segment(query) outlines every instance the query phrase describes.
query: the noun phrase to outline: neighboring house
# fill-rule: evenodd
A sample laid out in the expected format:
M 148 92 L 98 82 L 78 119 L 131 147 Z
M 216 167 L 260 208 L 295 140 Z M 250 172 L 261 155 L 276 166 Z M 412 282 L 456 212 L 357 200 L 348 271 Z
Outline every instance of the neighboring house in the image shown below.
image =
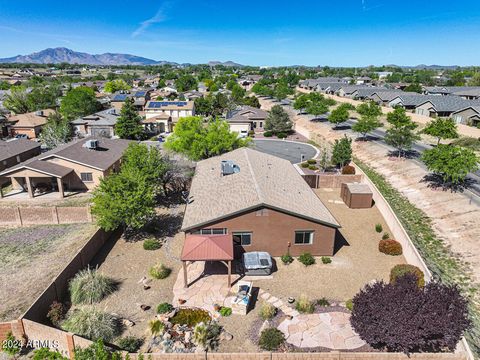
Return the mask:
M 454 122 L 477 127 L 480 125 L 480 106 L 469 106 L 467 107 L 459 110 L 452 113 L 451 117 L 456 121 Z
M 138 90 L 132 94 L 132 96 L 134 100 L 134 105 L 138 111 L 142 111 L 145 105 L 150 99 L 150 95 L 152 91 L 153 90 Z
M 27 191 L 30 197 L 34 197 L 36 188 L 43 188 L 59 192 L 60 198 L 64 197 L 64 190 L 73 191 L 85 191 L 92 190 L 100 183 L 100 179 L 119 169 L 122 156 L 131 141 L 118 139 L 100 139 L 88 138 L 76 140 L 34 157 L 10 168 L 0 172 L 0 180 L 5 179 L 11 180 L 14 189 Z
M 6 141 L 0 141 L 0 172 L 8 168 L 18 164 L 37 155 L 39 155 L 41 151 L 41 144 L 37 142 L 29 140 L 23 139 L 14 139 Z
M 310 90 L 315 90 L 315 89 L 319 84 L 326 83 L 336 83 L 349 84 L 345 80 L 340 78 L 334 77 L 324 77 L 322 78 L 312 79 L 308 79 L 300 81 L 299 83 L 299 87 L 304 88 Z
M 145 115 L 145 119 L 144 123 L 151 123 L 154 119 L 159 129 L 159 132 L 172 131 L 175 123 L 182 117 L 195 116 L 195 107 L 193 101 L 148 101 L 144 109 Z
M 76 135 L 82 137 L 90 136 L 99 137 L 105 137 L 110 138 L 115 136 L 115 127 L 120 111 L 115 108 L 111 108 L 106 110 L 82 117 L 71 121 L 71 124 Z
M 47 122 L 47 117 L 55 112 L 53 109 L 47 109 L 43 110 L 40 110 L 33 112 L 11 116 L 7 120 L 14 124 L 10 126 L 11 137 L 20 134 L 26 135 L 29 139 L 36 139 L 41 132 L 42 128 Z
M 384 71 L 382 72 L 376 72 L 377 76 L 378 74 L 378 79 L 381 80 L 385 79 L 392 75 L 393 73 L 394 72 Z
M 427 101 L 433 97 L 432 95 L 423 95 L 419 94 L 413 95 L 409 95 L 406 93 L 397 96 L 391 100 L 388 104 L 391 108 L 398 107 L 402 107 L 408 110 L 413 110 L 419 105 Z
M 230 130 L 239 133 L 239 136 L 243 137 L 247 136 L 249 131 L 262 132 L 264 131 L 265 121 L 268 116 L 268 112 L 264 110 L 249 106 L 242 106 L 241 108 L 234 110 L 227 114 L 226 120 L 229 124 Z
M 399 90 L 397 90 L 391 89 L 393 90 L 388 90 L 376 91 L 369 96 L 367 98 L 371 100 L 380 105 L 385 105 L 389 104 L 392 100 L 398 96 L 405 94 L 412 94 L 410 93 L 405 93 Z
M 289 253 L 294 256 L 307 252 L 316 256 L 321 255 L 330 256 L 334 254 L 336 233 L 340 225 L 304 180 L 291 163 L 286 160 L 248 148 L 241 148 L 225 154 L 198 162 L 192 183 L 182 227 L 188 237 L 191 234 L 214 235 L 230 235 L 233 243 L 236 258 L 244 252 L 257 251 L 265 251 L 274 256 L 280 256 Z
M 469 106 L 480 105 L 480 101 L 466 100 L 457 96 L 450 95 L 448 96 L 434 96 L 428 100 L 418 105 L 415 109 L 415 113 L 426 116 L 435 117 L 450 117 L 453 113 L 457 111 L 465 108 Z
M 245 90 L 250 91 L 253 86 L 260 80 L 261 80 L 263 76 L 261 75 L 247 75 L 243 77 L 239 79 L 238 79 L 237 83 L 245 89 Z
M 452 94 L 460 97 L 467 100 L 475 100 L 480 99 L 480 87 L 467 87 L 467 88 L 459 90 L 455 90 Z
M 363 85 L 370 84 L 372 83 L 372 79 L 370 77 L 366 76 L 361 76 L 363 77 L 358 77 L 355 79 L 355 83 L 358 85 Z
M 111 98 L 110 102 L 111 106 L 120 111 L 124 104 L 126 100 L 132 97 L 130 94 L 122 93 L 117 93 L 119 94 L 114 94 Z

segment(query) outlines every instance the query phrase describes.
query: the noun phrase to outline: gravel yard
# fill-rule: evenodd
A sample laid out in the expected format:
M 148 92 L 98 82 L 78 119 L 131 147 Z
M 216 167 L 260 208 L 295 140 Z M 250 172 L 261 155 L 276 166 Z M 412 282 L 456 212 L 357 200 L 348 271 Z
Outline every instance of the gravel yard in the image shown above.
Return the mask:
M 66 264 L 97 230 L 93 224 L 73 224 L 67 225 L 37 226 L 0 230 L 0 283 L 0 321 L 12 320 L 18 317 L 28 308 Z
M 383 232 L 390 232 L 376 206 L 370 209 L 350 209 L 340 200 L 339 189 L 317 189 L 317 194 L 342 226 L 340 232 L 344 239 L 337 239 L 337 252 L 331 259 L 333 263 L 323 264 L 320 258 L 316 258 L 316 264 L 306 267 L 296 259 L 291 265 L 283 265 L 280 259 L 276 259 L 278 271 L 273 274 L 273 279 L 258 280 L 254 281 L 254 285 L 285 301 L 290 296 L 297 298 L 302 294 L 306 294 L 310 299 L 328 298 L 326 299 L 343 302 L 351 298 L 367 283 L 373 280 L 383 279 L 388 281 L 390 270 L 394 265 L 405 262 L 404 256 L 389 256 L 378 252 L 378 243 L 383 234 L 375 232 L 375 224 L 380 223 L 383 227 Z

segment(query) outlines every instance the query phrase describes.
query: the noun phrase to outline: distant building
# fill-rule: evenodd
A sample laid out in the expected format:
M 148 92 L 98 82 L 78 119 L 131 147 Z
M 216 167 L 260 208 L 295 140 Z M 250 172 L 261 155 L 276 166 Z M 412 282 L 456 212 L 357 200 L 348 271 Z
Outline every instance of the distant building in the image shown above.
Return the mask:
M 195 106 L 193 101 L 148 101 L 144 109 L 145 117 L 144 124 L 150 124 L 149 126 L 153 129 L 155 126 L 160 133 L 173 131 L 174 124 L 182 117 L 195 116 Z
M 47 117 L 55 112 L 53 109 L 46 109 L 44 110 L 40 110 L 33 112 L 22 114 L 15 115 L 8 118 L 9 123 L 10 122 L 14 124 L 10 126 L 10 132 L 11 136 L 19 135 L 21 134 L 25 135 L 30 139 L 36 139 L 41 132 L 42 128 L 47 122 Z
M 244 137 L 248 135 L 249 131 L 262 132 L 264 131 L 265 121 L 269 113 L 264 110 L 260 109 L 249 106 L 242 106 L 241 108 L 231 111 L 227 116 L 226 120 L 230 126 L 230 130 L 239 133 L 239 136 Z
M 115 127 L 120 111 L 115 108 L 112 108 L 102 111 L 73 120 L 71 123 L 74 132 L 77 136 L 84 137 L 88 136 L 101 137 L 111 138 L 115 136 Z

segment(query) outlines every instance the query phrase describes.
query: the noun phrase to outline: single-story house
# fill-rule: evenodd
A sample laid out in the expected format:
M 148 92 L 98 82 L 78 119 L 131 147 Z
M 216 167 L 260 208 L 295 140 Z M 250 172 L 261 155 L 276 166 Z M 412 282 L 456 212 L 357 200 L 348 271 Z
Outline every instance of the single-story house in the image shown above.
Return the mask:
M 229 124 L 231 131 L 238 132 L 240 136 L 244 137 L 247 136 L 249 131 L 263 132 L 266 119 L 268 116 L 268 112 L 264 110 L 249 106 L 243 106 L 238 109 L 232 111 L 227 115 L 226 120 Z
M 22 134 L 26 135 L 30 139 L 36 139 L 41 132 L 42 128 L 47 122 L 47 117 L 55 112 L 53 109 L 46 109 L 44 110 L 40 110 L 33 112 L 22 114 L 15 115 L 8 118 L 9 123 L 10 122 L 14 124 L 9 127 L 11 136 Z
M 132 96 L 134 100 L 134 106 L 135 106 L 137 110 L 141 111 L 144 107 L 146 103 L 146 102 L 150 100 L 150 95 L 152 91 L 153 90 L 138 90 L 132 94 Z
M 466 100 L 460 97 L 452 95 L 446 96 L 434 96 L 428 100 L 418 105 L 415 109 L 415 113 L 422 115 L 433 117 L 449 117 L 455 112 L 466 107 L 476 105 L 480 105 L 480 101 L 470 100 Z
M 105 137 L 110 138 L 115 136 L 115 127 L 120 111 L 114 107 L 109 109 L 105 110 L 70 121 L 72 126 L 75 134 L 82 137 L 90 136 L 99 137 Z
M 454 112 L 451 115 L 452 118 L 456 123 L 468 125 L 477 127 L 480 123 L 480 105 L 478 106 L 469 106 L 467 107 Z
M 85 191 L 92 190 L 100 183 L 100 179 L 119 169 L 123 153 L 131 141 L 127 140 L 99 138 L 99 139 L 90 138 L 76 140 L 34 157 L 0 172 L 0 180 L 7 178 L 11 181 L 14 189 L 28 191 L 29 196 L 33 198 L 36 188 L 58 191 L 61 199 L 64 195 L 64 190 L 75 191 Z
M 396 107 L 402 107 L 408 110 L 413 110 L 419 105 L 437 95 L 431 95 L 413 94 L 403 93 L 405 94 L 400 94 L 392 99 L 387 105 L 393 108 Z
M 37 142 L 25 139 L 14 139 L 6 141 L 0 141 L 0 172 L 6 169 L 22 162 L 35 156 L 40 154 L 41 150 L 41 144 Z
M 245 252 L 256 251 L 265 251 L 274 256 L 280 256 L 289 253 L 294 256 L 307 252 L 316 255 L 332 256 L 334 252 L 337 230 L 341 226 L 289 161 L 248 148 L 241 148 L 225 154 L 198 162 L 188 198 L 182 229 L 186 233 L 186 237 L 193 234 L 206 235 L 229 235 L 233 243 L 236 258 Z
M 390 90 L 385 90 L 377 91 L 366 97 L 369 99 L 380 105 L 386 105 L 396 97 L 405 93 L 399 90 L 392 89 Z
M 127 93 L 116 93 L 118 94 L 113 94 L 110 100 L 110 105 L 119 111 L 121 110 L 124 104 L 127 99 L 132 98 L 132 95 Z

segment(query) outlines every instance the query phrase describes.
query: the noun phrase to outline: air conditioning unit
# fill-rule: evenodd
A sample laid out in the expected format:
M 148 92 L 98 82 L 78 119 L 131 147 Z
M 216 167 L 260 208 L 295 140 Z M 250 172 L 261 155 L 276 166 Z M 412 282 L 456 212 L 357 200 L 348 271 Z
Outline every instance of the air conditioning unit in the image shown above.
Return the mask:
M 98 140 L 94 139 L 90 139 L 85 142 L 84 147 L 85 147 L 90 150 L 94 150 L 98 148 L 99 143 Z
M 39 110 L 35 112 L 35 115 L 38 116 L 43 116 L 44 115 L 43 110 Z
M 230 160 L 224 160 L 222 161 L 221 162 L 221 175 L 224 176 L 229 175 L 240 172 L 240 167 L 234 162 Z

